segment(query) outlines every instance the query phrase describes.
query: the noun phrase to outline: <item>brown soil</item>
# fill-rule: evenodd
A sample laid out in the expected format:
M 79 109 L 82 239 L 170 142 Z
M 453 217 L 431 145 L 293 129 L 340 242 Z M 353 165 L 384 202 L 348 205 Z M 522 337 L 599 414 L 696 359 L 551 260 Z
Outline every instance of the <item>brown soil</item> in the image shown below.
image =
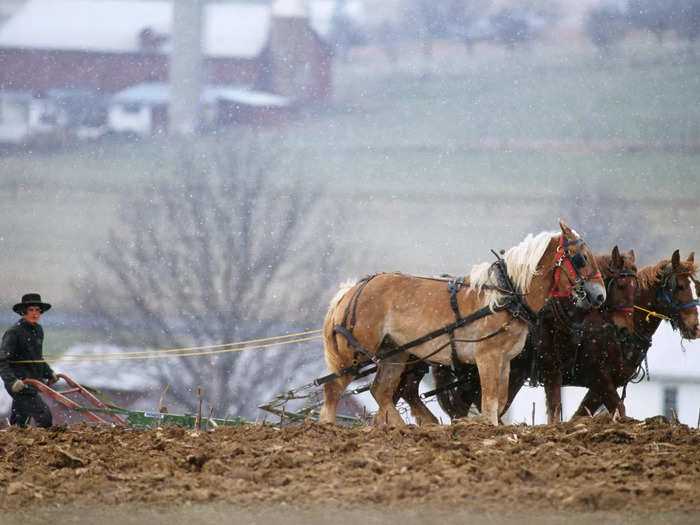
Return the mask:
M 118 504 L 152 508 L 190 502 L 234 506 L 240 510 L 289 506 L 300 511 L 340 507 L 347 509 L 390 509 L 400 514 L 408 509 L 434 511 L 449 509 L 482 513 L 504 511 L 583 513 L 593 511 L 676 512 L 697 514 L 700 509 L 700 431 L 656 417 L 642 422 L 628 419 L 615 422 L 607 415 L 554 425 L 492 427 L 476 418 L 445 426 L 388 428 L 324 426 L 312 423 L 280 429 L 257 425 L 200 432 L 176 428 L 143 431 L 94 427 L 85 424 L 47 429 L 0 429 L 0 508 L 11 514 L 38 507 L 103 508 Z

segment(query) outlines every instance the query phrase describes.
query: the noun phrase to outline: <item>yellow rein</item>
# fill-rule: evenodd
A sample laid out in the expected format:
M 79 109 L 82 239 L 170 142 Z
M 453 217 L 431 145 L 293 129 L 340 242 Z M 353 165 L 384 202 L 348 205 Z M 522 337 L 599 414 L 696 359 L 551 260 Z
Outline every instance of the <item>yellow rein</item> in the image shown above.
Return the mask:
M 637 305 L 634 305 L 634 308 L 646 312 L 647 314 L 645 318 L 646 322 L 650 322 L 650 317 L 655 317 L 659 318 L 663 320 L 671 320 L 671 318 L 662 314 L 649 310 L 646 309 Z
M 13 363 L 70 363 L 96 361 L 136 360 L 151 359 L 158 359 L 174 357 L 189 357 L 205 355 L 211 355 L 280 346 L 322 338 L 321 329 L 297 333 L 223 344 L 170 349 L 138 351 L 107 354 L 92 354 L 58 355 L 57 357 L 39 360 L 25 360 L 9 361 Z M 260 344 L 251 346 L 252 343 L 264 343 L 268 344 Z M 45 357 L 52 357 L 48 353 Z

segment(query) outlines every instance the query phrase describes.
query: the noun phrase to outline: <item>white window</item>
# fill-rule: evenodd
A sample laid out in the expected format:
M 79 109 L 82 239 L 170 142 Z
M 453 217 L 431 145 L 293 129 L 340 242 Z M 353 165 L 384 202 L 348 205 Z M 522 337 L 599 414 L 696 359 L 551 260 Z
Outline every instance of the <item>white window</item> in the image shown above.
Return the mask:
M 663 392 L 663 415 L 670 419 L 677 417 L 678 411 L 677 400 L 678 396 L 678 392 L 676 387 L 664 387 Z

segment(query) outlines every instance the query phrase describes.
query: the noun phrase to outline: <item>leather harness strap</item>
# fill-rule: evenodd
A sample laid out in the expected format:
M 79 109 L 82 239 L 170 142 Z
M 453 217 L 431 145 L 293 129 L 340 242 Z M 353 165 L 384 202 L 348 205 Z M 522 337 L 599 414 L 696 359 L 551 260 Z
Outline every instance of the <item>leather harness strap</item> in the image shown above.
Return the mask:
M 453 279 L 448 282 L 447 289 L 450 295 L 450 303 L 456 319 L 458 322 L 461 317 L 458 304 L 457 294 L 464 283 L 464 277 L 459 277 Z M 454 334 L 454 330 L 449 333 L 449 339 L 451 350 L 451 356 L 453 369 L 457 372 L 460 368 L 460 362 L 457 353 L 457 348 Z
M 313 381 L 315 385 L 320 385 L 336 378 L 350 373 L 357 375 L 361 369 L 371 362 L 376 364 L 385 359 L 443 335 L 449 335 L 453 363 L 456 367 L 461 364 L 457 356 L 455 330 L 467 324 L 501 311 L 509 311 L 514 319 L 521 319 L 532 327 L 538 322 L 538 316 L 523 299 L 522 294 L 516 288 L 507 271 L 505 260 L 495 253 L 497 261 L 492 264 L 491 269 L 496 269 L 498 286 L 485 285 L 484 288 L 496 289 L 506 295 L 506 301 L 495 307 L 485 306 L 465 317 L 460 316 L 457 295 L 462 286 L 470 286 L 463 278 L 453 278 L 448 281 L 448 290 L 450 294 L 450 303 L 455 315 L 455 321 L 416 339 L 380 354 L 372 354 L 353 336 L 358 298 L 363 289 L 376 274 L 364 278 L 354 292 L 345 310 L 342 323 L 333 327 L 334 333 L 342 335 L 355 350 L 355 362 L 351 366 Z M 467 342 L 476 342 L 488 339 L 505 330 L 511 319 L 496 331 L 483 337 Z M 363 354 L 369 361 L 358 362 L 356 354 Z

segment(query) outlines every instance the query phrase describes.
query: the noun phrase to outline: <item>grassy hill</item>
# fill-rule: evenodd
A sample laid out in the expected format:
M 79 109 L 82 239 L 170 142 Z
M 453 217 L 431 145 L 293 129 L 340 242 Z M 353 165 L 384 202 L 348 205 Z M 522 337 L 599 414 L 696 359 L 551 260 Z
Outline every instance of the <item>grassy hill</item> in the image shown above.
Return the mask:
M 670 255 L 671 249 L 698 250 L 700 179 L 700 61 L 672 42 L 660 46 L 637 40 L 603 61 L 591 48 L 538 45 L 512 53 L 485 47 L 469 55 L 461 47 L 439 46 L 428 74 L 417 53 L 405 49 L 398 63 L 390 63 L 376 50 L 360 50 L 350 63 L 337 63 L 333 102 L 279 129 L 262 131 L 263 138 L 288 151 L 296 161 L 288 168 L 325 190 L 334 207 L 343 212 L 344 222 L 318 235 L 336 234 L 345 249 L 368 254 L 345 271 L 354 276 L 380 270 L 400 270 L 413 273 L 466 272 L 472 263 L 490 259 L 489 249 L 508 248 L 533 230 L 554 229 L 559 216 L 583 233 L 596 251 L 609 250 L 616 241 L 622 249 L 636 248 L 643 265 Z M 11 305 L 22 292 L 37 290 L 53 302 L 73 308 L 71 284 L 114 228 L 118 229 L 121 206 L 157 177 L 167 176 L 169 164 L 182 147 L 196 147 L 205 155 L 236 147 L 237 133 L 202 138 L 192 146 L 161 139 L 136 144 L 116 143 L 85 144 L 60 152 L 30 152 L 0 156 L 0 263 L 3 293 L 0 303 Z

